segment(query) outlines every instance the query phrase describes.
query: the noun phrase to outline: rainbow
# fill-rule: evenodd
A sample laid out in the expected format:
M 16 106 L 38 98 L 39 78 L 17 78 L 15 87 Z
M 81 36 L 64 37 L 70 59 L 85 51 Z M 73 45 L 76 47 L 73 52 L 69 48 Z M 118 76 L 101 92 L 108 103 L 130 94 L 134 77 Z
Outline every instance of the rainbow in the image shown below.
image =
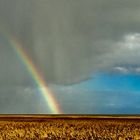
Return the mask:
M 45 101 L 46 105 L 47 106 L 48 106 L 51 111 L 52 114 L 59 114 L 63 112 L 61 111 L 58 103 L 57 103 L 55 98 L 47 86 L 46 82 L 45 81 L 45 80 L 42 75 L 37 68 L 30 57 L 21 44 L 17 38 L 9 35 L 8 34 L 4 34 L 4 36 L 8 42 L 13 49 L 17 55 L 22 61 L 23 63 L 26 67 L 31 76 L 39 89 Z

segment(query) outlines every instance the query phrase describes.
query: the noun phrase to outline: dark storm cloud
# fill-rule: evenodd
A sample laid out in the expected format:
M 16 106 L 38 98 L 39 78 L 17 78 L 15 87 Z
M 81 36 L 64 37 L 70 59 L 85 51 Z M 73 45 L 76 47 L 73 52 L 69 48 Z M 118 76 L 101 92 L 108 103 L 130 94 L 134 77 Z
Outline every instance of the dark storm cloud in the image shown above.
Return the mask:
M 35 62 L 40 68 L 46 76 L 47 80 L 53 83 L 71 83 L 80 81 L 89 77 L 92 72 L 103 70 L 107 70 L 120 64 L 129 64 L 138 63 L 139 58 L 140 54 L 138 53 L 139 47 L 133 49 L 127 48 L 128 43 L 135 44 L 127 35 L 135 36 L 135 33 L 140 33 L 140 9 L 139 11 L 140 4 L 139 0 L 116 0 L 118 1 L 112 0 L 78 0 L 74 1 L 64 0 L 49 0 L 45 1 L 31 0 L 27 1 L 19 0 L 7 1 L 9 0 L 0 0 L 1 28 L 3 24 L 14 34 L 23 42 L 27 50 L 30 54 Z M 135 37 L 135 42 L 138 42 L 139 37 Z

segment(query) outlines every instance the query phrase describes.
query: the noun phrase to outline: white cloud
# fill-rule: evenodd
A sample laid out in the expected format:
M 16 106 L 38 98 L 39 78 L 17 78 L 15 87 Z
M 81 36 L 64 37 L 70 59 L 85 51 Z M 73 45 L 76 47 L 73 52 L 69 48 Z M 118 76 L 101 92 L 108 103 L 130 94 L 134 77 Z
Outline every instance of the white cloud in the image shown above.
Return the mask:
M 127 68 L 123 67 L 114 67 L 113 69 L 114 71 L 124 73 L 124 74 L 129 73 L 129 70 Z
M 134 49 L 140 49 L 140 33 L 135 33 L 133 34 L 129 34 L 125 36 L 124 37 L 124 46 L 129 49 L 133 50 Z

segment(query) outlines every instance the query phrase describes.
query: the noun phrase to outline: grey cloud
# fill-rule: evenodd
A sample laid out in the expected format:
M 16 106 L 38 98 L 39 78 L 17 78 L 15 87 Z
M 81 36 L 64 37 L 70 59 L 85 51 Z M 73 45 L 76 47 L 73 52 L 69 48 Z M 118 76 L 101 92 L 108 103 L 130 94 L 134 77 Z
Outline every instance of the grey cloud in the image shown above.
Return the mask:
M 127 48 L 123 48 L 122 45 L 125 40 L 122 38 L 126 35 L 131 33 L 140 32 L 139 23 L 140 25 L 140 9 L 139 11 L 140 4 L 139 0 L 116 0 L 118 1 L 110 0 L 97 0 L 78 0 L 74 1 L 64 0 L 58 0 L 60 1 L 52 0 L 43 1 L 33 0 L 26 1 L 20 0 L 13 0 L 12 2 L 7 0 L 1 0 L 0 3 L 1 23 L 0 21 L 1 29 L 3 23 L 9 31 L 20 39 L 23 43 L 26 49 L 36 64 L 41 70 L 45 76 L 47 81 L 53 83 L 60 83 L 64 84 L 69 83 L 78 82 L 89 77 L 93 72 L 103 70 L 107 70 L 111 68 L 115 65 L 119 65 L 121 63 L 126 63 L 131 64 L 135 63 L 138 64 L 139 54 L 137 50 L 133 51 L 128 50 Z

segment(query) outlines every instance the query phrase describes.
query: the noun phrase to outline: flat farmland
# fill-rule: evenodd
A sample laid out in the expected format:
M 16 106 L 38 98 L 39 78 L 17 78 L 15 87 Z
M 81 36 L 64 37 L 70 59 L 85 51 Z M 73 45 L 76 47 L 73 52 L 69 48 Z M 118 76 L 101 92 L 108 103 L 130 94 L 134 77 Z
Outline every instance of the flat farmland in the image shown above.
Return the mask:
M 125 140 L 136 139 L 136 140 L 140 139 L 140 118 L 139 116 L 133 117 L 135 116 L 124 116 L 126 117 L 118 116 L 65 116 L 52 116 L 36 116 L 38 115 L 28 116 L 23 115 L 21 116 L 0 116 L 0 139 L 3 140 L 9 140 L 13 139 L 14 140 L 18 139 L 27 140 L 34 140 L 38 139 L 43 140 L 55 139 L 62 140 L 66 139 L 70 140 L 74 140 L 78 139 L 83 140 L 101 140 L 106 139 L 110 140 L 112 139 Z

